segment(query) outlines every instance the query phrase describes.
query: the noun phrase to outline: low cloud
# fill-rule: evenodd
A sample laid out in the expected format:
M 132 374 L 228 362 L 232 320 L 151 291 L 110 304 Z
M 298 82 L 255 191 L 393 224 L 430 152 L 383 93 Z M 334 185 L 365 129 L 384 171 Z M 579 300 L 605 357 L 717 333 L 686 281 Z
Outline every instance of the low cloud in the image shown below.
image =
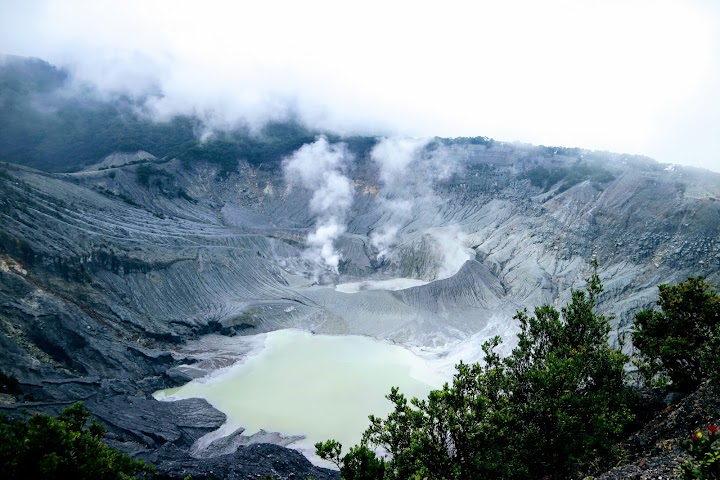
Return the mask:
M 311 7 L 302 2 L 213 2 L 208 5 L 168 0 L 148 1 L 30 0 L 0 4 L 0 43 L 5 53 L 42 57 L 57 65 L 70 67 L 76 79 L 139 97 L 156 91 L 146 109 L 158 120 L 177 114 L 196 114 L 212 128 L 229 128 L 241 122 L 255 128 L 291 113 L 310 126 L 341 133 L 464 136 L 484 135 L 503 140 L 656 155 L 659 161 L 686 164 L 691 161 L 720 171 L 715 130 L 720 110 L 717 86 L 720 75 L 720 11 L 715 3 L 703 0 L 656 2 L 652 0 L 593 2 L 570 10 L 564 0 L 479 2 L 472 6 L 449 3 L 446 9 L 416 4 L 411 11 L 401 3 L 361 8 L 346 2 L 325 2 Z M 479 52 L 477 45 L 494 45 Z

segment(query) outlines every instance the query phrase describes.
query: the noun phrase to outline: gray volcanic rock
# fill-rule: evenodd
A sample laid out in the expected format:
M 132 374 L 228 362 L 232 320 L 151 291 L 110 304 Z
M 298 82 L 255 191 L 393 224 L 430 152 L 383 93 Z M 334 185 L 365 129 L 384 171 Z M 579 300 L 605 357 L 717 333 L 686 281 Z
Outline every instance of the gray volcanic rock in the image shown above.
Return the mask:
M 349 168 L 357 189 L 345 235 L 335 244 L 342 256 L 339 275 L 323 271 L 303 255 L 305 240 L 315 223 L 308 206 L 310 193 L 300 188 L 287 189 L 278 167 L 261 168 L 240 161 L 237 172 L 220 178 L 216 166 L 200 163 L 188 168 L 176 160 L 153 163 L 150 182 L 140 183 L 137 163 L 89 173 L 51 175 L 8 165 L 0 181 L 3 227 L 0 237 L 6 333 L 13 339 L 5 350 L 26 359 L 6 366 L 26 378 L 43 366 L 73 374 L 105 376 L 122 364 L 125 372 L 144 354 L 204 333 L 257 333 L 291 326 L 323 332 L 367 334 L 420 345 L 437 342 L 451 344 L 484 329 L 489 321 L 509 326 L 515 309 L 565 301 L 571 288 L 581 288 L 592 255 L 599 259 L 606 292 L 600 300 L 617 319 L 616 336 L 626 331 L 634 312 L 653 303 L 657 284 L 701 274 L 716 282 L 720 257 L 718 242 L 720 175 L 684 168 L 667 168 L 644 158 L 581 151 L 518 146 L 438 142 L 430 153 L 453 165 L 454 174 L 435 181 L 419 178 L 413 182 L 424 185 L 423 196 L 411 197 L 381 183 L 373 163 L 360 159 Z M 333 290 L 331 284 L 359 280 L 381 280 L 401 276 L 434 281 L 442 271 L 448 278 L 401 292 L 366 291 L 351 295 Z M 411 198 L 409 215 L 398 227 L 396 246 L 381 259 L 370 238 L 393 218 L 386 205 L 393 194 Z M 176 361 L 150 352 L 154 364 Z M 581 173 L 599 168 L 604 176 Z
M 231 454 L 201 459 L 192 457 L 171 444 L 156 450 L 149 454 L 137 457 L 157 466 L 158 472 L 171 478 L 184 478 L 189 474 L 194 479 L 255 479 L 265 476 L 282 479 L 311 478 L 318 480 L 339 480 L 339 472 L 313 466 L 301 453 L 271 444 L 261 443 L 247 446 Z
M 450 278 L 435 281 L 426 285 L 401 290 L 398 294 L 406 303 L 432 311 L 441 311 L 446 307 L 476 308 L 483 307 L 488 309 L 499 306 L 500 300 L 505 294 L 504 288 L 496 276 L 492 274 L 488 268 L 475 260 L 471 260 L 464 263 L 460 270 Z
M 212 407 L 203 399 L 190 399 L 173 402 L 158 402 L 150 398 L 121 395 L 107 398 L 94 399 L 86 403 L 86 407 L 114 433 L 126 439 L 141 443 L 152 449 L 170 443 L 180 448 L 189 449 L 200 437 L 217 429 L 225 422 L 226 416 Z
M 289 189 L 278 163 L 254 164 L 239 158 L 237 170 L 224 174 L 217 164 L 152 158 L 71 174 L 49 174 L 10 164 L 0 171 L 0 371 L 19 377 L 23 388 L 39 402 L 61 406 L 80 399 L 120 437 L 129 437 L 124 450 L 166 463 L 174 473 L 191 467 L 190 447 L 202 432 L 219 427 L 220 416 L 196 406 L 181 406 L 183 414 L 158 405 L 146 396 L 157 389 L 178 385 L 207 368 L 193 370 L 192 363 L 208 362 L 208 354 L 183 351 L 183 344 L 210 334 L 244 335 L 291 327 L 333 334 L 363 334 L 407 344 L 450 350 L 464 339 L 479 343 L 495 333 L 509 337 L 516 327 L 511 318 L 517 309 L 566 301 L 572 288 L 582 288 L 593 255 L 598 259 L 605 288 L 600 308 L 615 316 L 614 339 L 626 334 L 635 311 L 655 302 L 658 284 L 680 281 L 690 275 L 703 275 L 715 283 L 720 277 L 720 175 L 687 168 L 671 168 L 640 157 L 566 149 L 435 140 L 424 154 L 447 163 L 452 174 L 430 179 L 419 169 L 408 173 L 406 192 L 382 183 L 376 165 L 362 157 L 347 167 L 356 189 L 345 232 L 334 245 L 342 257 L 337 273 L 323 268 L 306 255 L 306 241 L 317 219 L 308 205 L 313 192 L 297 187 Z M 250 462 L 250 452 L 274 455 L 265 463 L 280 473 L 280 451 L 294 468 L 305 469 L 288 450 L 266 450 L 237 442 L 238 452 L 217 457 L 217 468 L 227 473 L 231 456 Z M 348 293 L 333 288 L 340 283 L 389 280 L 403 276 L 430 283 L 400 291 L 370 290 Z M 382 256 L 372 238 L 389 225 L 398 228 L 392 248 Z M 397 197 L 407 202 L 408 208 L 399 218 L 390 206 Z M 232 354 L 217 361 L 220 367 L 233 360 Z
M 20 262 L 37 284 L 52 284 L 54 293 L 72 299 L 82 298 L 82 305 L 142 341 L 178 342 L 187 337 L 211 331 L 259 332 L 292 326 L 324 332 L 369 334 L 421 345 L 451 318 L 454 326 L 443 334 L 450 344 L 482 329 L 487 319 L 509 322 L 515 309 L 566 300 L 571 287 L 579 288 L 589 271 L 588 260 L 596 254 L 607 289 L 603 300 L 613 307 L 620 332 L 625 331 L 634 311 L 653 303 L 657 283 L 679 280 L 690 274 L 705 274 L 711 280 L 718 278 L 718 204 L 712 200 L 719 190 L 717 175 L 701 175 L 691 169 L 664 170 L 656 164 L 627 165 L 629 156 L 606 162 L 616 178 L 598 184 L 586 179 L 567 187 L 560 183 L 541 189 L 526 178 L 543 165 L 571 170 L 577 161 L 558 155 L 546 156 L 540 151 L 472 145 L 453 145 L 442 153 L 457 165 L 455 175 L 434 184 L 432 195 L 414 200 L 410 220 L 399 227 L 397 245 L 386 258 L 380 259 L 369 238 L 387 218 L 385 190 L 371 167 L 354 165 L 357 187 L 347 232 L 335 245 L 342 255 L 339 276 L 322 272 L 303 255 L 305 238 L 314 226 L 307 192 L 298 188 L 286 190 L 279 171 L 242 164 L 236 173 L 223 180 L 212 167 L 201 164 L 189 170 L 172 161 L 153 166 L 196 201 L 165 195 L 163 187 L 138 185 L 135 164 L 93 174 L 46 175 L 19 168 L 9 170 L 2 187 L 8 214 L 0 243 L 9 261 Z M 408 292 L 388 296 L 379 291 L 352 295 L 312 287 L 313 278 L 323 283 L 408 276 L 433 281 L 442 270 L 452 279 L 431 282 L 421 303 Z M 462 261 L 476 259 L 483 278 L 463 277 Z M 393 312 L 393 318 L 370 322 L 361 319 L 378 310 Z M 475 292 L 476 280 L 490 289 Z
M 656 409 L 648 420 L 645 425 L 623 443 L 628 461 L 596 478 L 602 480 L 631 479 L 679 478 L 679 466 L 690 458 L 683 448 L 683 443 L 689 439 L 692 434 L 699 430 L 705 432 L 708 424 L 717 423 L 720 418 L 720 386 L 707 382 L 696 391 L 680 398 L 672 395 L 674 402 Z

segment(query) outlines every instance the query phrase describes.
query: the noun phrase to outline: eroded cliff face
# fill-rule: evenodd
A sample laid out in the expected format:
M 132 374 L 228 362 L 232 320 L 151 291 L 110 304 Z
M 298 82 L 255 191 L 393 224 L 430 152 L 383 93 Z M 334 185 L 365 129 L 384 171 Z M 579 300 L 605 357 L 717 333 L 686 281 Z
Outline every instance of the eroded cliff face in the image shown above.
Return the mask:
M 306 255 L 306 240 L 316 218 L 308 207 L 312 191 L 289 186 L 278 163 L 253 168 L 240 160 L 239 170 L 223 179 L 211 164 L 182 165 L 177 160 L 161 161 L 150 158 L 73 174 L 46 174 L 8 164 L 1 177 L 3 228 L 0 236 L 3 313 L 8 348 L 15 356 L 4 367 L 25 376 L 49 366 L 83 374 L 104 375 L 116 370 L 132 370 L 127 351 L 168 346 L 207 332 L 254 333 L 295 326 L 320 332 L 366 334 L 418 345 L 447 345 L 482 331 L 512 331 L 512 314 L 519 308 L 565 301 L 571 288 L 580 288 L 593 255 L 598 258 L 606 289 L 602 307 L 615 316 L 619 332 L 625 331 L 635 311 L 653 303 L 657 284 L 700 274 L 717 281 L 720 250 L 718 243 L 720 180 L 715 173 L 664 167 L 649 160 L 603 154 L 559 155 L 537 148 L 438 143 L 444 161 L 453 166 L 453 174 L 441 179 L 425 179 L 426 195 L 409 197 L 402 222 L 395 222 L 387 200 L 399 194 L 379 180 L 376 166 L 366 158 L 356 159 L 348 175 L 356 180 L 352 208 L 347 214 L 346 231 L 334 244 L 342 258 L 336 273 Z M 366 290 L 350 295 L 333 289 L 334 284 L 398 277 L 421 279 L 428 284 L 398 291 Z M 609 176 L 598 182 L 589 175 L 542 185 L 553 169 L 573 170 L 600 163 Z M 393 245 L 381 255 L 372 238 L 390 223 L 395 228 Z M 103 335 L 131 346 L 120 353 L 95 345 Z M 142 167 L 151 173 L 142 179 Z
M 496 333 L 511 337 L 515 327 L 511 317 L 517 309 L 564 302 L 590 272 L 589 262 L 596 256 L 605 288 L 600 308 L 615 316 L 614 339 L 626 332 L 635 312 L 654 303 L 657 285 L 703 274 L 714 283 L 720 278 L 720 174 L 658 164 L 648 159 L 603 153 L 501 144 L 435 140 L 426 146 L 423 154 L 449 169 L 441 175 L 409 169 L 399 185 L 382 179 L 377 166 L 366 154 L 357 156 L 344 173 L 353 181 L 352 203 L 344 218 L 345 231 L 333 244 L 341 256 L 337 273 L 307 255 L 307 237 L 316 227 L 317 214 L 309 206 L 314 192 L 292 184 L 278 161 L 252 165 L 239 157 L 237 170 L 226 175 L 213 163 L 157 159 L 146 153 L 123 153 L 73 174 L 49 174 L 10 164 L 0 166 L 0 327 L 1 371 L 17 376 L 37 401 L 56 402 L 141 394 L 188 379 L 176 366 L 201 360 L 182 348 L 185 342 L 209 333 L 244 334 L 293 327 L 334 334 L 361 334 L 442 350 L 471 338 L 478 343 Z M 334 289 L 335 284 L 411 277 L 429 283 L 397 291 L 365 289 L 351 294 Z M 376 235 L 390 232 L 393 237 L 382 252 Z M 156 447 L 173 444 L 171 440 L 155 439 Z

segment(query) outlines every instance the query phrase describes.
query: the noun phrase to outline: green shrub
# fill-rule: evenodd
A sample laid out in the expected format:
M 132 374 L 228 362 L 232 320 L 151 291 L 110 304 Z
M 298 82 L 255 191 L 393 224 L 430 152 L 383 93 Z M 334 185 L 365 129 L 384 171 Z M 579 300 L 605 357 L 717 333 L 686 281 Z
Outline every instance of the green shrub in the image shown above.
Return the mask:
M 120 453 L 103 444 L 101 440 L 105 432 L 105 428 L 93 420 L 88 428 L 84 428 L 90 413 L 78 402 L 63 411 L 58 417 L 36 414 L 27 420 L 10 421 L 0 415 L 0 469 L 4 478 L 36 480 L 41 479 L 50 480 L 71 478 L 75 480 L 118 479 L 133 479 L 152 478 L 153 468 Z
M 373 451 L 363 445 L 353 447 L 348 454 L 341 458 L 342 445 L 338 442 L 334 440 L 329 440 L 323 443 L 318 441 L 315 445 L 318 456 L 333 463 L 339 468 L 342 480 L 370 480 L 383 478 L 385 466 L 384 459 L 378 459 Z
M 680 390 L 691 390 L 708 378 L 717 378 L 720 373 L 720 360 L 717 352 L 720 345 L 720 297 L 710 284 L 699 278 L 690 277 L 687 281 L 672 286 L 664 284 L 659 286 L 659 310 L 647 309 L 636 314 L 632 336 L 634 346 L 638 351 L 637 362 L 644 379 L 649 382 L 666 377 L 674 388 Z

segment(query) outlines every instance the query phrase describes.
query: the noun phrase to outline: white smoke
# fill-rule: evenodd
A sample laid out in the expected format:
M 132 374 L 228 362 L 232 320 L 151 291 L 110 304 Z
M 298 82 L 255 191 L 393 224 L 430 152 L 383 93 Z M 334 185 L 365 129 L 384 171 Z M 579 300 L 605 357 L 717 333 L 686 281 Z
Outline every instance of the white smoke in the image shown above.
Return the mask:
M 402 226 L 408 222 L 412 216 L 412 210 L 414 206 L 414 201 L 409 199 L 388 199 L 385 197 L 380 197 L 380 201 L 383 205 L 389 216 L 388 220 L 370 235 L 371 244 L 378 250 L 378 259 L 388 257 L 392 248 L 398 242 L 398 235 Z
M 307 257 L 316 263 L 324 265 L 337 274 L 341 255 L 335 250 L 334 243 L 345 231 L 345 218 L 348 210 L 352 204 L 354 191 L 353 182 L 343 174 L 352 156 L 344 144 L 330 144 L 325 136 L 319 136 L 315 142 L 303 146 L 286 159 L 283 166 L 285 177 L 289 187 L 298 183 L 313 192 L 309 205 L 311 211 L 317 215 L 315 230 L 308 235 L 307 241 L 308 249 L 306 253 Z
M 389 255 L 391 247 L 395 244 L 399 229 L 397 225 L 384 224 L 378 230 L 373 232 L 370 236 L 371 244 L 378 250 L 377 259 L 383 259 Z
M 431 241 L 434 256 L 439 263 L 433 275 L 435 279 L 447 278 L 455 274 L 466 261 L 474 257 L 474 252 L 466 246 L 466 237 L 459 225 L 454 223 L 439 225 L 428 219 L 427 213 L 431 211 L 440 212 L 444 201 L 435 191 L 437 184 L 451 177 L 458 170 L 458 153 L 441 145 L 437 145 L 432 149 L 427 148 L 430 139 L 394 138 L 383 138 L 371 152 L 371 157 L 379 169 L 379 176 L 382 183 L 378 200 L 385 212 L 385 220 L 370 236 L 372 245 L 378 250 L 377 259 L 389 258 L 402 241 L 400 235 L 411 224 L 411 230 L 420 229 Z
M 442 258 L 442 262 L 436 274 L 436 279 L 441 279 L 448 278 L 454 275 L 458 272 L 465 262 L 474 258 L 475 252 L 466 245 L 467 235 L 456 225 L 452 225 L 445 227 L 432 229 L 429 233 L 436 242 L 436 255 L 440 258 Z
M 397 236 L 400 229 L 411 217 L 414 204 L 413 176 L 409 175 L 409 167 L 420 159 L 420 154 L 429 141 L 428 139 L 399 138 L 384 138 L 371 150 L 371 157 L 379 168 L 380 178 L 383 183 L 384 195 L 379 199 L 389 216 L 388 220 L 377 230 L 371 234 L 371 243 L 378 251 L 378 259 L 386 258 L 397 241 Z
M 334 216 L 330 218 L 322 221 L 317 225 L 316 230 L 308 235 L 307 242 L 310 248 L 308 257 L 314 260 L 319 259 L 336 273 L 338 273 L 338 267 L 341 256 L 334 248 L 334 240 L 340 237 L 345 231 L 344 225 L 340 224 Z

